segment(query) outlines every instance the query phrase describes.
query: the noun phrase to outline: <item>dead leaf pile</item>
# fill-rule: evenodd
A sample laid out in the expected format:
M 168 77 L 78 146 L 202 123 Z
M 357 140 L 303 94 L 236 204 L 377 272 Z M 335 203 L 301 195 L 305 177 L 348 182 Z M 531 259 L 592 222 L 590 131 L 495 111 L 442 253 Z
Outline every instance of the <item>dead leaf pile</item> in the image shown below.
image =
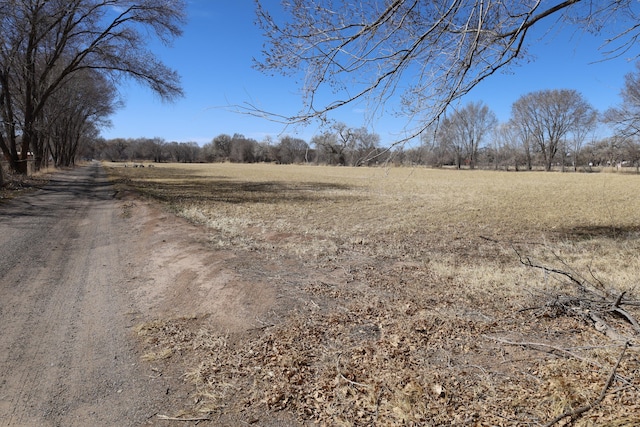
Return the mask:
M 598 333 L 575 317 L 542 318 L 533 323 L 529 312 L 498 318 L 494 313 L 468 312 L 460 297 L 439 285 L 437 292 L 428 282 L 437 278 L 417 266 L 394 266 L 385 270 L 369 265 L 353 270 L 353 282 L 341 284 L 315 283 L 305 289 L 308 302 L 274 325 L 256 329 L 250 339 L 210 333 L 203 319 L 179 319 L 142 328 L 153 353 L 165 348 L 198 361 L 197 368 L 187 375 L 196 386 L 199 396 L 197 411 L 207 413 L 236 413 L 255 420 L 256 414 L 293 413 L 302 424 L 358 426 L 373 425 L 542 425 L 557 415 L 590 402 L 598 396 L 620 349 L 615 346 L 605 346 Z M 619 368 L 618 378 L 603 404 L 592 410 L 577 425 L 628 423 L 640 421 L 640 369 L 638 348 L 632 349 Z M 536 340 L 553 343 L 548 348 L 523 345 L 508 345 L 491 337 L 508 337 L 513 343 Z M 423 287 L 408 287 L 405 281 L 421 282 Z M 551 347 L 567 348 L 565 355 L 554 351 Z

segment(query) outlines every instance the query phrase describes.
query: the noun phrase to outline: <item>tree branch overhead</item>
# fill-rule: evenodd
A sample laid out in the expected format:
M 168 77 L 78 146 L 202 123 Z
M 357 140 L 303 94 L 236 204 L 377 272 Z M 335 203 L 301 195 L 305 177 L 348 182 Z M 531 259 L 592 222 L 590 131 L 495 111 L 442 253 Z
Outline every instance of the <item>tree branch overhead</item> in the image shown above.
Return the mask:
M 412 137 L 429 128 L 447 109 L 481 82 L 498 71 L 516 65 L 517 60 L 526 58 L 531 29 L 553 19 L 552 25 L 578 25 L 584 30 L 603 34 L 605 39 L 612 40 L 619 36 L 627 40 L 637 37 L 637 15 L 632 0 L 599 2 L 583 0 L 569 0 L 558 2 L 523 0 L 511 2 L 489 2 L 477 0 L 430 1 L 416 0 L 372 1 L 354 3 L 338 0 L 325 0 L 310 4 L 302 0 L 283 1 L 279 9 L 261 0 L 256 0 L 258 22 L 266 38 L 264 56 L 255 62 L 256 68 L 264 72 L 303 76 L 303 103 L 299 113 L 288 119 L 291 124 L 312 119 L 322 119 L 335 109 L 366 99 L 374 112 L 390 104 L 416 124 Z M 608 36 L 604 32 L 611 19 L 616 19 L 617 29 L 628 25 L 628 33 Z M 328 98 L 332 101 L 318 101 Z

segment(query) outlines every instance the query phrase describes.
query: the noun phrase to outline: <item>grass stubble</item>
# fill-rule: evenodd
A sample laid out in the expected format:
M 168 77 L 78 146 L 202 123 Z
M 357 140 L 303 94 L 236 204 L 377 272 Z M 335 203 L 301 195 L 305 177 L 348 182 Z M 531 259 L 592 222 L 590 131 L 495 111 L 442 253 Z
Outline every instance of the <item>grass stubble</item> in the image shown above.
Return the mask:
M 165 360 L 174 352 L 189 352 L 193 367 L 186 377 L 194 383 L 201 398 L 192 411 L 267 426 L 269 417 L 288 414 L 304 425 L 543 425 L 557 416 L 597 400 L 623 347 L 607 338 L 582 317 L 557 305 L 557 295 L 581 296 L 563 277 L 522 266 L 514 249 L 539 264 L 567 271 L 637 300 L 640 265 L 640 185 L 638 175 L 429 170 L 420 168 L 357 168 L 224 164 L 202 165 L 157 165 L 153 168 L 128 168 L 108 164 L 112 179 L 164 204 L 173 212 L 203 227 L 212 250 L 231 250 L 252 261 L 244 265 L 244 275 L 276 282 L 289 297 L 286 305 L 240 338 L 206 328 L 187 319 L 162 319 L 140 326 L 140 334 L 154 344 L 148 354 Z M 635 425 L 640 423 L 639 340 L 633 337 L 602 402 L 577 418 L 574 425 Z M 633 331 L 619 319 L 609 319 L 632 337 Z M 556 424 L 573 421 L 568 417 Z

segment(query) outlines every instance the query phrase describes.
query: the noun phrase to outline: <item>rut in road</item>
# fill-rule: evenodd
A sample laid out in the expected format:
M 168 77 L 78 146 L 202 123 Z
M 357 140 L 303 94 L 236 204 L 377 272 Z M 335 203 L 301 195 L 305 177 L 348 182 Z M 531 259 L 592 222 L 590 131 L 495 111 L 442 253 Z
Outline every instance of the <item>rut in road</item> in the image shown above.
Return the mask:
M 131 313 L 132 301 L 127 283 L 131 276 L 128 261 L 134 246 L 127 243 L 131 234 L 121 216 L 118 202 L 113 199 L 114 189 L 108 182 L 99 163 L 54 176 L 50 184 L 42 190 L 0 206 L 0 364 L 0 426 L 61 425 L 68 426 L 105 425 L 141 425 L 150 423 L 159 410 L 166 409 L 170 378 L 150 378 L 142 372 L 131 328 L 136 320 Z

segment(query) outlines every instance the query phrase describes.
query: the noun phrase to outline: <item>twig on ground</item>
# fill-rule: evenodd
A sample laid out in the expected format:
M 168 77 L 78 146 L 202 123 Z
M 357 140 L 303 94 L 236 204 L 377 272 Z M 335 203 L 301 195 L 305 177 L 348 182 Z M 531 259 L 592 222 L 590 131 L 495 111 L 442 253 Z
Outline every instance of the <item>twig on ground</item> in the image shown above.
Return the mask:
M 615 295 L 603 284 L 603 283 L 594 276 L 590 267 L 588 268 L 591 275 L 597 283 L 597 285 L 591 282 L 570 266 L 563 258 L 558 255 L 555 251 L 551 250 L 552 255 L 570 272 L 564 271 L 554 271 L 555 273 L 564 275 L 576 283 L 578 283 L 582 290 L 593 294 L 604 300 Z M 541 266 L 533 266 L 539 268 L 545 268 Z M 620 297 L 620 298 L 624 295 L 624 291 Z
M 611 312 L 619 315 L 626 319 L 632 326 L 635 331 L 640 334 L 640 325 L 636 319 L 625 310 L 621 308 L 617 307 L 611 310 Z
M 509 345 L 527 347 L 533 350 L 545 352 L 558 356 L 564 355 L 565 357 L 569 357 L 594 366 L 600 369 L 604 369 L 604 366 L 596 361 L 577 355 L 568 349 L 555 346 L 549 344 L 534 342 L 521 342 L 511 341 L 501 338 L 488 336 L 483 334 L 482 337 Z M 620 375 L 616 375 L 616 379 L 636 389 L 638 388 L 631 384 L 630 380 Z M 576 349 L 591 350 L 598 348 L 606 349 L 613 346 L 608 345 L 596 347 L 594 346 L 576 348 Z M 563 354 L 558 355 L 555 351 Z M 630 342 L 625 343 L 629 346 Z
M 545 425 L 545 427 L 550 427 L 567 417 L 576 418 L 598 405 L 604 400 L 608 390 L 616 377 L 616 372 L 628 347 L 629 343 L 625 342 L 621 353 L 613 369 L 599 396 L 596 400 L 573 411 L 567 411 L 555 418 Z
M 595 283 L 594 284 L 597 288 L 605 292 L 606 294 L 606 287 L 604 283 L 596 276 L 590 264 L 588 267 L 587 267 L 591 277 Z
M 187 422 L 204 421 L 211 421 L 211 417 L 203 417 L 187 418 L 171 417 L 164 415 L 158 414 L 157 417 L 163 420 L 172 421 L 183 421 Z
M 359 383 L 351 380 L 345 377 L 342 373 L 340 367 L 340 358 L 342 354 L 343 353 L 339 353 L 337 359 L 336 364 L 336 368 L 338 373 L 340 377 L 349 383 L 360 387 L 370 388 L 371 386 L 367 384 Z
M 596 330 L 606 336 L 610 339 L 614 341 L 628 341 L 629 339 L 619 333 L 613 328 L 600 316 L 594 312 L 591 312 L 587 310 L 580 310 L 576 308 L 572 308 L 573 311 L 592 321 Z
M 615 313 L 621 316 L 625 319 L 632 325 L 634 330 L 638 333 L 640 333 L 640 325 L 636 319 L 630 314 L 625 310 L 620 307 L 622 300 L 626 293 L 626 291 L 622 291 L 616 299 L 614 303 L 611 305 L 610 312 Z
M 615 308 L 619 308 L 620 302 L 621 304 L 622 299 L 626 293 L 626 291 L 622 291 L 624 292 L 621 292 L 612 305 L 612 309 Z
M 481 336 L 485 338 L 509 345 L 527 347 L 531 349 L 548 353 L 555 354 L 554 351 L 561 353 L 566 357 L 570 357 L 595 366 L 599 368 L 604 367 L 597 362 L 580 356 L 566 349 L 548 344 L 535 342 L 523 342 L 511 341 L 506 339 L 485 335 Z
M 255 331 L 259 331 L 267 329 L 276 325 L 274 324 L 265 324 L 265 325 L 257 327 L 249 328 L 245 330 L 248 332 Z
M 528 267 L 540 269 L 547 273 L 551 273 L 563 276 L 569 279 L 573 283 L 578 286 L 581 290 L 586 291 L 585 281 L 582 281 L 575 277 L 572 273 L 562 270 L 554 268 L 541 265 L 535 263 L 527 256 L 523 256 L 513 244 L 512 248 L 518 257 L 520 262 L 524 265 Z

